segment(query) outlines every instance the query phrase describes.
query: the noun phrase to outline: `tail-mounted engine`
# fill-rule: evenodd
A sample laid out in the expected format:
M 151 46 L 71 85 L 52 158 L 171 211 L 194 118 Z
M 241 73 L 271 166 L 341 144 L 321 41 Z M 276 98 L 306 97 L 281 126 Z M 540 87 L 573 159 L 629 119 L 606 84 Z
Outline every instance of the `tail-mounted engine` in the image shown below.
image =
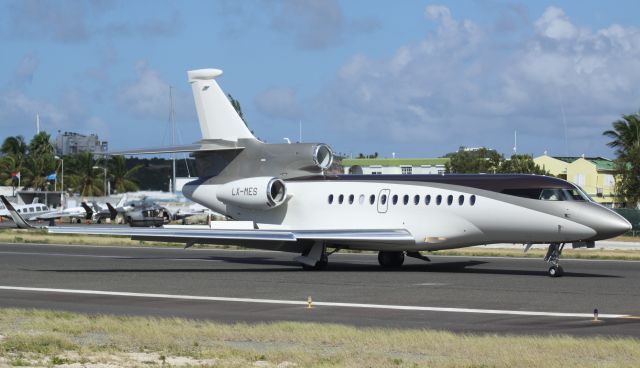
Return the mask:
M 287 194 L 285 182 L 280 179 L 269 177 L 254 177 L 244 179 L 236 180 L 223 185 L 218 191 L 216 195 L 218 200 L 228 205 L 234 205 L 245 209 L 262 210 L 268 210 L 279 206 L 287 201 Z

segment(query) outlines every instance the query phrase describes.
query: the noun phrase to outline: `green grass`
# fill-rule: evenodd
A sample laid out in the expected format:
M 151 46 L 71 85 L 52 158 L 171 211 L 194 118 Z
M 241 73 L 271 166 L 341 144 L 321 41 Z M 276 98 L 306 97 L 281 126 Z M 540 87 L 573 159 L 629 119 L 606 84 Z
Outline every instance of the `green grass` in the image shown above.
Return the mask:
M 157 318 L 93 315 L 36 310 L 0 309 L 0 365 L 25 365 L 48 366 L 79 363 L 84 366 L 104 365 L 129 366 L 180 365 L 230 367 L 263 366 L 298 367 L 548 367 L 550 362 L 557 362 L 564 367 L 636 367 L 640 359 L 640 340 L 631 338 L 581 338 L 569 336 L 521 336 L 485 334 L 462 334 L 420 329 L 408 330 L 373 328 L 360 328 L 342 325 L 287 322 L 251 324 L 226 324 L 204 321 L 173 318 Z

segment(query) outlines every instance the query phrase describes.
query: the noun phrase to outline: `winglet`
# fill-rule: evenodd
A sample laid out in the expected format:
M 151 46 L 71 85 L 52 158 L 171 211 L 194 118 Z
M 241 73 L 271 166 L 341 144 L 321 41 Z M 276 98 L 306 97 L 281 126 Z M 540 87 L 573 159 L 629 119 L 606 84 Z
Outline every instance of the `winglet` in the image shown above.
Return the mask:
M 25 229 L 37 229 L 28 223 L 15 209 L 12 205 L 6 198 L 4 195 L 0 195 L 0 199 L 8 211 L 11 217 L 18 228 Z

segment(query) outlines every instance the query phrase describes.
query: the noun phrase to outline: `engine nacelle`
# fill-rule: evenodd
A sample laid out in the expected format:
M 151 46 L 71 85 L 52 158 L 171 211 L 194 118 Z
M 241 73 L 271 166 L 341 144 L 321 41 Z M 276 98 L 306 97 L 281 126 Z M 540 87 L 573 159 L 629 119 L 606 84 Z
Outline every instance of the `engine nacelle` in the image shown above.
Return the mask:
M 244 179 L 236 180 L 223 185 L 217 192 L 216 196 L 219 201 L 246 209 L 261 210 L 268 210 L 279 206 L 286 201 L 287 196 L 285 183 L 281 179 L 270 177 L 254 177 Z

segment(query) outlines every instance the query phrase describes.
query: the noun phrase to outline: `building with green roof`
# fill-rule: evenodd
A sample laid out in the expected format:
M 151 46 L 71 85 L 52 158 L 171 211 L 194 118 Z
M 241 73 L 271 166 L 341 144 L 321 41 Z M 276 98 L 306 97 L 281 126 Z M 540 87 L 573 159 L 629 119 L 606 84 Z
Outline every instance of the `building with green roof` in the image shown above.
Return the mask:
M 449 158 L 358 158 L 356 159 L 343 159 L 342 164 L 345 174 L 441 174 L 445 172 L 445 165 L 449 162 Z
M 534 158 L 535 163 L 552 174 L 580 186 L 597 202 L 610 207 L 619 207 L 615 193 L 615 185 L 619 180 L 615 171 L 615 165 L 613 161 L 603 157 L 571 156 L 552 156 L 545 155 Z

